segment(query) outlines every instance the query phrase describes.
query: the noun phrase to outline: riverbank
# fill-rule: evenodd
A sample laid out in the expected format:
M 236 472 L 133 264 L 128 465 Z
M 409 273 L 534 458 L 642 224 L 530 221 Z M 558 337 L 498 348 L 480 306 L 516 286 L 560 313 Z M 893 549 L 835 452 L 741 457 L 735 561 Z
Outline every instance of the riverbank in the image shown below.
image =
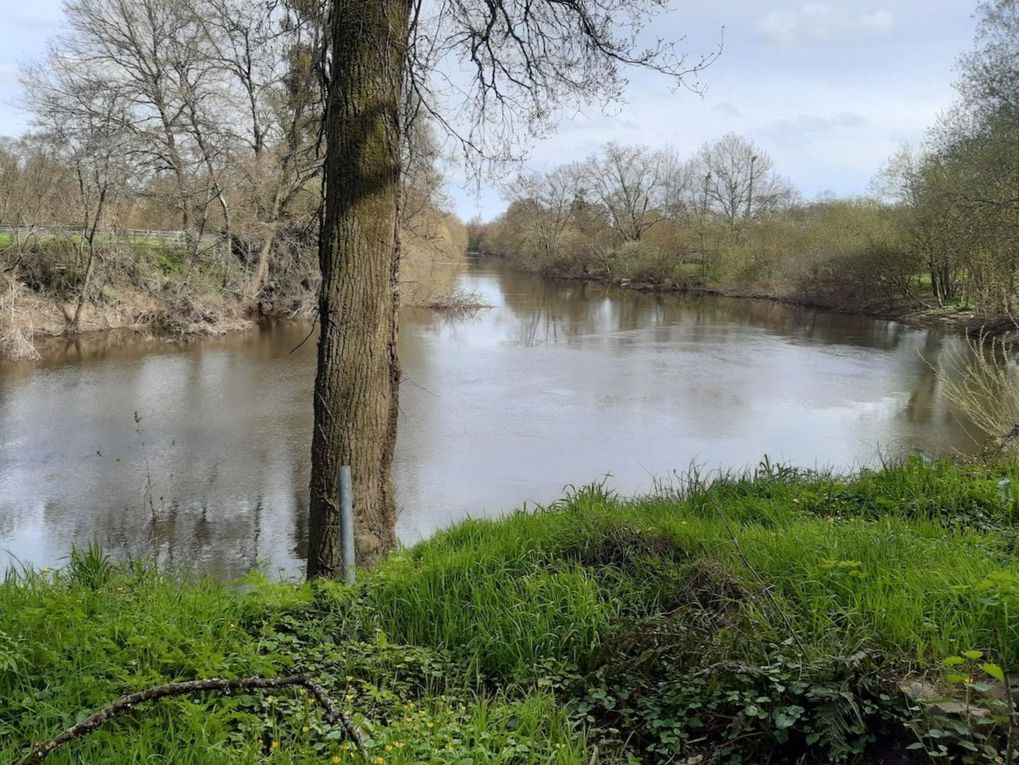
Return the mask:
M 1003 335 L 1017 330 L 1013 324 L 999 323 L 990 328 L 970 310 L 949 306 L 938 308 L 921 308 L 913 304 L 857 306 L 834 305 L 792 295 L 775 294 L 751 289 L 731 289 L 691 286 L 678 290 L 689 294 L 710 295 L 746 299 L 764 300 L 811 309 L 901 322 L 914 327 L 940 329 L 944 331 L 976 336 L 986 329 L 992 335 Z M 647 285 L 646 290 L 655 292 L 660 291 L 652 285 Z
M 915 327 L 940 329 L 944 331 L 974 336 L 984 333 L 993 336 L 1019 335 L 1019 330 L 1011 320 L 1003 320 L 990 324 L 982 320 L 971 310 L 956 306 L 922 308 L 913 303 L 857 305 L 851 306 L 838 303 L 829 303 L 791 294 L 784 294 L 753 287 L 731 287 L 707 286 L 685 278 L 665 278 L 658 280 L 638 280 L 629 278 L 589 274 L 548 273 L 543 275 L 549 278 L 596 283 L 653 294 L 674 294 L 723 297 L 766 301 L 853 316 L 863 316 L 901 322 Z
M 469 521 L 388 559 L 353 588 L 330 584 L 275 584 L 255 575 L 234 586 L 161 574 L 142 564 L 114 565 L 95 550 L 76 553 L 63 571 L 10 573 L 0 589 L 0 759 L 9 759 L 122 694 L 173 680 L 301 673 L 316 679 L 369 737 L 362 757 L 299 691 L 206 694 L 147 704 L 51 756 L 55 763 L 130 762 L 157 756 L 176 763 L 276 762 L 463 763 L 799 762 L 920 763 L 932 755 L 973 762 L 1004 762 L 1009 707 L 1001 680 L 1019 658 L 1019 566 L 1014 553 L 1019 507 L 1003 480 L 1019 480 L 1017 464 L 961 465 L 915 459 L 849 478 L 805 473 L 765 463 L 753 475 L 679 486 L 645 499 L 622 500 L 598 487 L 581 488 L 551 507 L 494 521 Z
M 86 335 L 110 331 L 137 332 L 176 342 L 249 330 L 265 319 L 310 319 L 316 307 L 318 276 L 314 255 L 308 245 L 292 254 L 293 262 L 284 254 L 275 259 L 283 262 L 271 275 L 270 283 L 255 294 L 243 265 L 228 254 L 207 251 L 193 257 L 179 244 L 158 241 L 112 242 L 91 277 L 84 301 L 81 294 L 85 276 L 81 254 L 72 240 L 50 237 L 0 249 L 0 359 L 31 360 L 39 357 L 37 346 L 48 338 Z M 413 230 L 404 231 L 404 261 L 401 276 L 405 305 L 425 304 L 453 290 L 457 276 L 465 269 L 466 229 L 454 216 L 431 211 Z

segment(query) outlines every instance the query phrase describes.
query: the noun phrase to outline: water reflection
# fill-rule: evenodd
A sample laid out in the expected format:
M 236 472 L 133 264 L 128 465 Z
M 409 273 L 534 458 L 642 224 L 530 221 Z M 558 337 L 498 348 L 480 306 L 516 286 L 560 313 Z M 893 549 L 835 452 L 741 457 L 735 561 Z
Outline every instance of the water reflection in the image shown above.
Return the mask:
M 462 277 L 463 288 L 478 292 L 494 308 L 457 321 L 414 308 L 405 312 L 400 345 L 405 369 L 396 471 L 402 540 L 413 542 L 460 517 L 504 512 L 526 501 L 547 502 L 564 487 L 612 475 L 611 484 L 625 493 L 646 490 L 654 480 L 698 462 L 706 467 L 751 465 L 765 455 L 803 465 L 852 466 L 915 450 L 972 452 L 976 447 L 944 396 L 930 363 L 963 347 L 961 339 L 890 322 L 807 310 L 763 301 L 644 295 L 593 284 L 549 281 L 480 260 Z M 97 538 L 118 554 L 153 557 L 162 564 L 234 576 L 256 566 L 288 574 L 300 571 L 304 554 L 314 343 L 293 351 L 306 333 L 301 326 L 286 325 L 180 347 L 118 334 L 50 344 L 41 362 L 0 366 L 0 567 L 15 559 L 39 565 L 56 564 L 72 545 Z

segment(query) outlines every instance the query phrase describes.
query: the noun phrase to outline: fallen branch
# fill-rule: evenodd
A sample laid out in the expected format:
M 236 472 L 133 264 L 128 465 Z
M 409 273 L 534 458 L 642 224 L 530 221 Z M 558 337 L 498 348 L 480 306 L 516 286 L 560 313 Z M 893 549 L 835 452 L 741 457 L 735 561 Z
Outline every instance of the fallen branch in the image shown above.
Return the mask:
M 296 686 L 305 688 L 321 705 L 325 713 L 325 720 L 332 725 L 339 724 L 363 754 L 366 736 L 332 700 L 322 687 L 305 675 L 293 675 L 281 678 L 267 678 L 258 676 L 234 679 L 207 679 L 165 684 L 123 696 L 78 724 L 70 727 L 51 739 L 33 745 L 32 750 L 19 761 L 18 765 L 42 762 L 52 751 L 65 744 L 88 735 L 115 718 L 124 714 L 140 703 L 171 697 L 211 691 L 220 691 L 228 694 L 240 691 L 273 689 Z
M 483 309 L 491 308 L 492 306 L 483 302 L 481 294 L 457 288 L 443 295 L 434 298 L 422 306 L 438 313 L 455 316 L 460 316 L 475 313 Z

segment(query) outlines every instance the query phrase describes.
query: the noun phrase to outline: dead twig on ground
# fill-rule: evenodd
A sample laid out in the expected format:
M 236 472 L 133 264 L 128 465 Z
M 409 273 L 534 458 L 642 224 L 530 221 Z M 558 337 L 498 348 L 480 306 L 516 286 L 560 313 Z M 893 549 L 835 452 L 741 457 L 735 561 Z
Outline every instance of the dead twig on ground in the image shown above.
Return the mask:
M 207 679 L 165 684 L 123 696 L 79 723 L 68 728 L 53 738 L 33 745 L 31 751 L 20 760 L 17 765 L 28 765 L 41 762 L 58 747 L 86 736 L 117 717 L 125 714 L 140 703 L 171 697 L 211 691 L 219 691 L 227 694 L 241 691 L 275 689 L 287 687 L 304 687 L 324 709 L 326 722 L 333 725 L 339 724 L 363 754 L 366 736 L 332 700 L 323 687 L 304 675 L 292 675 L 280 678 L 269 678 L 258 676 L 233 679 Z

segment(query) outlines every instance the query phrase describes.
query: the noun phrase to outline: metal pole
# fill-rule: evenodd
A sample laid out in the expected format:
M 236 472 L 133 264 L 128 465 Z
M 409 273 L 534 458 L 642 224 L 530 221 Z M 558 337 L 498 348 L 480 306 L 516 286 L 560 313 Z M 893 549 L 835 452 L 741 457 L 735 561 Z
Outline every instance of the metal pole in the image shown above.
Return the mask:
M 353 521 L 352 493 L 352 472 L 349 464 L 339 467 L 337 485 L 338 483 L 343 573 L 344 581 L 351 586 L 355 583 L 355 555 Z

